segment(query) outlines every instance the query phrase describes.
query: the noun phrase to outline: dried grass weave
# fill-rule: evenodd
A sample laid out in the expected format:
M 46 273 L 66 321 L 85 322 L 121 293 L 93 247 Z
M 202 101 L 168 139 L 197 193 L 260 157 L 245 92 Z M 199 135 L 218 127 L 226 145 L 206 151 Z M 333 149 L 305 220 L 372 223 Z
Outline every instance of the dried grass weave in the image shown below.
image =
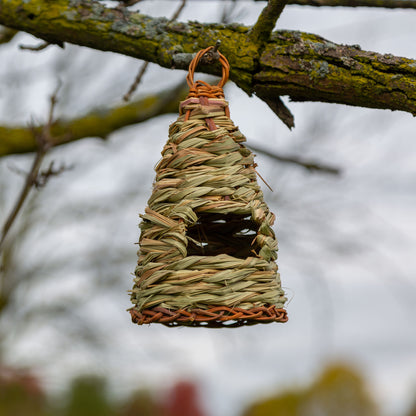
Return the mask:
M 140 324 L 161 323 L 170 326 L 182 325 L 215 327 L 248 325 L 258 323 L 285 322 L 288 316 L 283 308 L 286 300 L 281 285 L 276 263 L 277 242 L 272 227 L 275 217 L 268 209 L 257 181 L 253 153 L 242 144 L 245 138 L 231 120 L 222 89 L 228 78 L 229 66 L 224 56 L 220 54 L 223 75 L 219 84 L 213 86 L 201 81 L 193 81 L 194 71 L 200 59 L 211 47 L 199 52 L 191 63 L 187 79 L 191 91 L 185 101 L 181 102 L 179 118 L 169 127 L 169 139 L 162 151 L 162 157 L 156 167 L 156 177 L 151 196 L 141 222 L 138 258 L 131 298 L 134 305 L 130 310 L 133 322 Z

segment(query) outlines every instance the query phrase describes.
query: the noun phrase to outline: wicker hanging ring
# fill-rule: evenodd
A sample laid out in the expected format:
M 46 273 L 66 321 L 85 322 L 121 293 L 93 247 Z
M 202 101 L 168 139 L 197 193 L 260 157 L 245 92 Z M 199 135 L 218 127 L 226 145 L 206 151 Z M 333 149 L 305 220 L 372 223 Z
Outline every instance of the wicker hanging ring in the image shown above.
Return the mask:
M 189 87 L 191 90 L 195 88 L 200 81 L 194 82 L 194 74 L 197 66 L 202 57 L 208 52 L 215 48 L 211 46 L 207 48 L 199 51 L 196 55 L 191 62 L 189 67 L 189 71 L 186 79 Z M 222 66 L 222 77 L 217 86 L 222 89 L 225 84 L 228 80 L 229 76 L 230 66 L 226 57 L 218 51 L 217 52 L 219 56 L 219 60 Z
M 228 105 L 224 99 L 223 87 L 227 81 L 229 76 L 230 66 L 227 59 L 217 50 L 215 46 L 211 46 L 198 52 L 189 65 L 189 70 L 186 78 L 189 88 L 189 92 L 186 100 L 181 103 L 180 108 L 180 112 L 182 113 L 183 108 L 190 103 L 199 103 L 202 105 L 209 105 L 210 103 L 209 99 L 218 99 L 223 100 L 223 104 L 225 104 L 225 116 L 230 117 Z M 222 66 L 222 77 L 216 86 L 200 80 L 194 81 L 194 74 L 198 64 L 203 57 L 210 52 L 215 56 L 217 56 Z M 214 130 L 217 128 L 214 122 L 209 117 L 205 120 L 210 130 Z M 185 121 L 189 120 L 191 110 L 187 109 L 185 117 Z M 218 105 L 218 100 L 215 103 L 211 102 L 211 104 Z

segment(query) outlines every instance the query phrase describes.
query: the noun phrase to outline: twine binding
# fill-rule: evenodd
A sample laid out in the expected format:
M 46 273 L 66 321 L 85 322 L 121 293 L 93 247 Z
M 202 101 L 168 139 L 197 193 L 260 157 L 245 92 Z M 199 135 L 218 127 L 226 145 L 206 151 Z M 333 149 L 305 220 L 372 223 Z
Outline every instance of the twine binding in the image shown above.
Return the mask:
M 157 165 L 153 191 L 141 223 L 140 247 L 131 298 L 134 305 L 130 310 L 133 322 L 138 324 L 159 323 L 169 326 L 185 325 L 190 326 L 225 327 L 287 321 L 287 314 L 283 307 L 286 300 L 281 285 L 276 263 L 277 242 L 272 227 L 275 217 L 268 209 L 257 181 L 253 153 L 242 144 L 245 138 L 231 120 L 228 105 L 222 89 L 229 77 L 229 63 L 223 55 L 219 53 L 223 76 L 217 85 L 192 80 L 200 58 L 214 47 L 199 51 L 190 65 L 187 80 L 190 90 L 187 98 L 180 103 L 178 120 L 169 127 L 169 139 L 162 151 L 162 158 Z

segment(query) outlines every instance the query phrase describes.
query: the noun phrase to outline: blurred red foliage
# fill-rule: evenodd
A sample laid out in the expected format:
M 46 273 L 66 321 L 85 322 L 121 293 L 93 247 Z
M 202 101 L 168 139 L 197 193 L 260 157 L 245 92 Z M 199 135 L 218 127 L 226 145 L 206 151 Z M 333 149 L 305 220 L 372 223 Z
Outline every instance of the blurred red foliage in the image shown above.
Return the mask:
M 164 404 L 162 412 L 163 416 L 206 416 L 206 413 L 202 409 L 198 396 L 196 385 L 190 382 L 184 381 L 178 381 L 173 387 L 169 394 L 165 403 Z

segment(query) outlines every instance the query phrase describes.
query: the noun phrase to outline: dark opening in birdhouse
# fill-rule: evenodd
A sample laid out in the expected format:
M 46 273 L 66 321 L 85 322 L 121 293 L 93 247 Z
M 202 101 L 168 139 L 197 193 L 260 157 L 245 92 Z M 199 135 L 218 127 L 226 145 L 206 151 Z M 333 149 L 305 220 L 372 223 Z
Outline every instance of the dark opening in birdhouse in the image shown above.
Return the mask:
M 215 256 L 221 254 L 225 254 L 242 259 L 249 257 L 256 256 L 258 245 L 255 241 L 259 226 L 254 222 L 250 216 L 242 215 L 229 215 L 204 213 L 198 216 L 198 221 L 193 225 L 188 228 L 186 236 L 188 240 L 188 245 L 187 249 L 188 255 L 207 256 Z

